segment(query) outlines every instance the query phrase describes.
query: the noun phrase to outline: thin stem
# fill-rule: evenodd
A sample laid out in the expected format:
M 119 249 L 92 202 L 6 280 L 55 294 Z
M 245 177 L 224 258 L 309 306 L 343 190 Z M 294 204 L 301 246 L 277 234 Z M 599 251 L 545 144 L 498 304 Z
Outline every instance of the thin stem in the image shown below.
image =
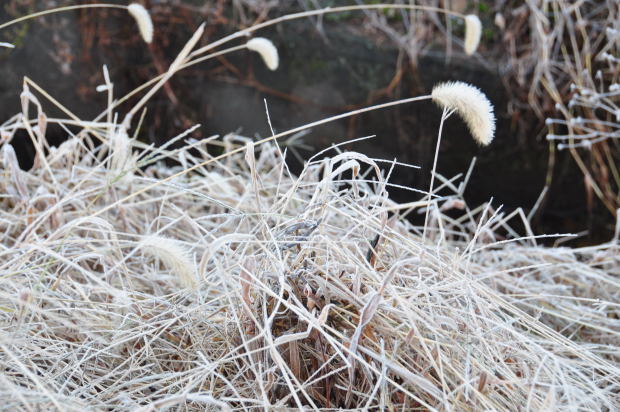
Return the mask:
M 413 102 L 431 99 L 432 95 L 424 95 L 390 102 L 358 109 L 320 120 L 265 138 L 256 142 L 255 146 L 283 137 L 297 133 L 303 130 L 344 118 L 375 110 Z M 236 153 L 246 150 L 245 145 L 238 148 L 209 159 L 158 181 L 126 196 L 107 206 L 94 213 L 91 217 L 95 217 L 144 192 L 152 189 L 160 184 L 165 183 L 194 170 L 200 168 Z
M 42 16 L 59 12 L 77 10 L 77 9 L 100 8 L 108 8 L 127 9 L 127 6 L 123 5 L 101 3 L 103 4 L 93 4 L 77 5 L 61 7 L 42 11 L 30 14 L 7 22 L 0 25 L 0 30 L 10 26 L 24 21 Z
M 190 52 L 197 43 L 204 32 L 205 24 L 203 22 L 183 48 L 175 60 L 173 61 L 168 70 L 152 89 L 147 92 L 142 98 L 126 115 L 123 121 L 123 125 L 128 128 L 134 115 L 138 112 L 141 107 L 145 105 L 150 98 L 178 71 L 183 64 L 187 62 L 187 58 Z
M 247 36 L 252 32 L 283 22 L 308 17 L 327 14 L 351 11 L 355 11 L 379 9 L 381 10 L 390 9 L 402 9 L 407 10 L 437 12 L 462 18 L 466 18 L 464 14 L 437 7 L 414 5 L 384 4 L 374 4 L 372 5 L 358 5 L 335 7 L 328 7 L 317 10 L 313 10 L 295 13 L 290 14 L 273 19 L 234 33 L 194 51 L 189 57 L 193 57 L 202 54 L 207 51 L 236 38 Z
M 149 86 L 154 84 L 166 76 L 168 72 L 165 72 L 149 80 L 117 100 L 104 111 L 97 116 L 92 122 L 97 122 L 105 115 L 136 94 Z M 180 66 L 176 71 L 179 71 L 197 64 L 229 53 L 247 48 L 246 44 L 243 44 L 226 49 L 195 59 Z
M 445 120 L 454 112 L 446 107 L 443 110 L 442 116 L 439 128 L 434 159 L 431 175 L 430 186 L 428 194 L 427 206 L 426 209 L 424 226 L 422 239 L 426 239 L 426 234 L 427 226 L 428 222 L 429 212 L 431 208 L 431 201 L 433 192 L 434 182 L 438 157 L 439 150 L 442 134 L 443 127 Z

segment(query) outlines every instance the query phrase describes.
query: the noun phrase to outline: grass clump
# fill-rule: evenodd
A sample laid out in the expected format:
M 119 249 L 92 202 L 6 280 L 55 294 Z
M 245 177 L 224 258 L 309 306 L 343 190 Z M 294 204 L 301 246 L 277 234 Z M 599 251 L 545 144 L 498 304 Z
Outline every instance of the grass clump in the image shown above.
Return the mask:
M 498 233 L 510 218 L 487 206 L 470 210 L 456 194 L 433 198 L 426 238 L 402 216 L 417 205 L 397 205 L 386 196 L 389 186 L 374 160 L 355 152 L 335 152 L 331 158 L 309 161 L 299 177 L 289 174 L 277 145 L 254 146 L 178 176 L 183 166 L 167 167 L 160 161 L 167 157 L 188 168 L 212 159 L 204 147 L 215 140 L 193 141 L 180 150 L 152 149 L 131 140 L 136 157 L 147 161 L 110 185 L 107 145 L 93 146 L 85 134 L 74 137 L 39 160 L 45 166 L 27 171 L 16 169 L 9 142 L 4 144 L 0 172 L 0 361 L 2 365 L 0 396 L 6 409 L 119 410 L 171 408 L 234 410 L 280 407 L 326 410 L 330 408 L 504 410 L 536 409 L 613 410 L 618 404 L 618 244 L 614 243 L 583 249 L 547 249 L 536 246 L 534 237 L 506 241 Z M 144 248 L 171 254 L 180 249 L 183 270 L 200 278 L 193 289 L 182 288 L 170 257 L 155 259 Z M 447 208 L 464 208 L 461 218 L 448 217 Z M 233 135 L 224 139 L 229 148 L 244 143 Z M 89 125 L 92 130 L 116 129 L 103 122 Z M 456 184 L 438 175 L 444 191 Z M 6 131 L 17 123 L 2 125 Z
M 1 125 L 0 198 L 0 397 L 6 410 L 307 410 L 615 410 L 619 402 L 619 284 L 618 239 L 597 247 L 571 250 L 539 248 L 533 234 L 521 238 L 509 225 L 515 217 L 530 228 L 522 211 L 506 214 L 488 204 L 471 210 L 461 198 L 468 178 L 446 178 L 434 172 L 430 193 L 419 191 L 425 200 L 400 205 L 389 199 L 390 182 L 379 165 L 384 161 L 335 146 L 307 162 L 298 177 L 288 171 L 284 153 L 274 140 L 332 120 L 401 103 L 434 98 L 444 107 L 443 121 L 455 110 L 465 117 L 473 115 L 467 101 L 479 104 L 486 117 L 467 121 L 480 143 L 489 143 L 495 130 L 490 103 L 474 89 L 463 90 L 463 84 L 449 84 L 433 94 L 357 110 L 274 135 L 258 142 L 235 135 L 192 140 L 193 127 L 170 141 L 184 142 L 180 148 L 147 146 L 128 136 L 134 116 L 175 72 L 209 56 L 206 51 L 250 33 L 250 29 L 194 50 L 203 31 L 202 25 L 164 74 L 145 86 L 154 85 L 118 124 L 113 88 L 109 76 L 100 91 L 108 91 L 108 109 L 94 121 L 82 121 L 63 108 L 68 118 L 47 118 L 35 92 L 59 104 L 28 78 L 25 82 L 21 112 Z M 29 171 L 20 170 L 11 142 L 18 130 L 26 131 L 36 149 L 35 166 Z M 82 129 L 58 147 L 49 147 L 44 134 L 48 123 Z M 417 227 L 405 218 L 412 212 L 426 213 L 425 226 Z M 222 145 L 224 154 L 214 158 L 206 147 Z M 444 93 L 457 86 L 466 99 Z M 251 41 L 227 51 L 253 48 Z M 37 117 L 29 118 L 30 105 L 37 107 Z

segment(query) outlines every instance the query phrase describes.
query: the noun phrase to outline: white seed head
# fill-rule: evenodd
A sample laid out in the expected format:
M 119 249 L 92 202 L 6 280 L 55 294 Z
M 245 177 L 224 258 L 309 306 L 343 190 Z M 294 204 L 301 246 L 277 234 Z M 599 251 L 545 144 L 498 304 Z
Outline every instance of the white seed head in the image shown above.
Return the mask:
M 133 18 L 135 19 L 142 37 L 146 43 L 151 43 L 153 36 L 154 29 L 152 21 L 150 16 L 147 10 L 140 4 L 136 3 L 133 3 L 128 6 L 128 11 Z
M 442 108 L 454 109 L 463 119 L 467 125 L 473 137 L 479 144 L 484 145 L 490 144 L 494 136 L 495 130 L 495 118 L 492 105 L 485 95 L 477 88 L 464 82 L 457 81 L 455 82 L 447 82 L 436 85 L 433 89 L 432 94 L 432 99 Z
M 197 281 L 195 273 L 195 266 L 187 250 L 183 247 L 181 243 L 173 239 L 156 235 L 151 235 L 144 238 L 140 243 L 139 248 L 144 252 L 161 261 L 170 271 L 176 275 L 183 286 L 194 290 L 197 289 Z
M 16 47 L 12 44 L 7 42 L 0 42 L 0 47 L 10 48 L 14 48 Z
M 504 30 L 505 28 L 505 19 L 502 14 L 498 12 L 498 13 L 495 14 L 494 21 L 495 25 L 501 30 Z
M 481 37 L 482 33 L 482 25 L 480 19 L 475 15 L 471 14 L 466 16 L 465 17 L 465 31 L 464 50 L 467 55 L 472 55 L 477 49 L 480 42 Z
M 265 38 L 257 37 L 250 40 L 246 43 L 246 47 L 250 50 L 254 51 L 260 54 L 261 57 L 268 68 L 273 71 L 277 69 L 279 65 L 279 59 L 278 50 L 270 40 Z
M 109 143 L 111 155 L 109 169 L 114 175 L 132 168 L 131 162 L 132 156 L 132 147 L 130 139 L 125 128 L 121 126 L 115 129 L 111 134 Z

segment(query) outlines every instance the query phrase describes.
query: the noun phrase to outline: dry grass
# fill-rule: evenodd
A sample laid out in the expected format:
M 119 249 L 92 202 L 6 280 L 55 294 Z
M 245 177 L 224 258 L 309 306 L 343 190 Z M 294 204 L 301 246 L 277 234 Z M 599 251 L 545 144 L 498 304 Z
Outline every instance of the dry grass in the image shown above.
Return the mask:
M 325 159 L 312 158 L 298 177 L 288 172 L 281 147 L 268 139 L 257 143 L 237 135 L 193 141 L 190 129 L 171 140 L 186 143 L 180 148 L 146 146 L 126 134 L 134 115 L 169 77 L 217 45 L 243 36 L 236 34 L 191 52 L 200 35 L 195 35 L 167 72 L 149 84 L 154 85 L 118 125 L 113 109 L 112 85 L 106 77 L 109 111 L 90 123 L 74 118 L 48 119 L 35 95 L 49 97 L 29 79 L 22 95 L 22 112 L 1 125 L 0 188 L 0 388 L 1 410 L 288 410 L 514 410 L 616 410 L 620 404 L 620 336 L 620 266 L 618 236 L 607 244 L 583 249 L 545 248 L 538 246 L 522 210 L 508 215 L 488 204 L 470 210 L 461 197 L 469 176 L 448 179 L 438 175 L 433 195 L 418 190 L 424 201 L 396 205 L 388 196 L 391 185 L 380 160 L 330 147 Z M 35 166 L 29 171 L 20 170 L 11 142 L 17 130 L 25 130 L 36 148 Z M 49 122 L 82 130 L 57 148 L 49 147 L 44 136 Z M 409 213 L 424 213 L 429 209 L 426 227 L 414 227 L 406 218 Z M 514 219 L 525 225 L 527 236 L 521 237 L 510 227 Z M 220 145 L 224 154 L 213 158 L 206 146 Z M 38 109 L 34 119 L 29 111 L 33 105 Z
M 377 162 L 358 153 L 333 151 L 331 159 L 310 161 L 299 178 L 289 174 L 276 145 L 248 146 L 241 152 L 165 181 L 175 173 L 210 159 L 204 140 L 177 150 L 146 148 L 134 140 L 129 171 L 118 171 L 112 140 L 95 147 L 84 132 L 38 160 L 40 167 L 22 172 L 16 165 L 10 144 L 3 144 L 0 181 L 0 351 L 3 409 L 120 410 L 172 408 L 249 410 L 268 407 L 344 408 L 494 410 L 611 410 L 618 406 L 619 255 L 617 242 L 586 249 L 542 249 L 531 237 L 510 241 L 496 235 L 511 219 L 487 205 L 474 210 L 464 209 L 459 219 L 445 215 L 446 209 L 463 206 L 456 183 L 442 178 L 441 190 L 455 193 L 434 200 L 426 239 L 402 216 L 425 203 L 398 206 L 388 199 L 389 182 L 377 172 Z M 141 247 L 155 236 L 174 239 L 184 265 L 189 259 L 200 279 L 196 289 L 184 289 L 183 279 Z M 89 125 L 90 130 L 115 137 L 114 127 L 104 122 Z M 246 141 L 231 135 L 221 141 L 227 152 Z M 165 167 L 161 159 L 173 159 L 181 166 Z M 18 118 L 2 127 L 6 131 L 19 126 Z M 342 177 L 358 169 L 357 177 Z
M 540 82 L 555 104 L 555 112 L 547 122 L 549 129 L 548 139 L 558 143 L 558 149 L 568 149 L 583 174 L 588 198 L 590 205 L 596 197 L 611 214 L 617 217 L 620 206 L 620 174 L 618 166 L 620 159 L 620 147 L 618 143 L 620 124 L 620 93 L 617 88 L 620 77 L 620 4 L 616 0 L 589 4 L 585 2 L 572 4 L 564 0 L 556 0 L 550 3 L 548 13 L 554 13 L 552 22 L 541 12 L 534 14 L 532 20 L 536 25 L 536 41 L 540 46 L 540 56 L 546 55 L 546 63 L 538 66 Z

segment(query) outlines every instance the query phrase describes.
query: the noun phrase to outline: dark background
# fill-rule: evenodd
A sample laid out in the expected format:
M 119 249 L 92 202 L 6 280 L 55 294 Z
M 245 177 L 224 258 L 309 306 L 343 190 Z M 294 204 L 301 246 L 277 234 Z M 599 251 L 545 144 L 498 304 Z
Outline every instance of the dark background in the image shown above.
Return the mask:
M 612 215 L 597 203 L 587 202 L 582 176 L 568 153 L 549 150 L 543 120 L 532 114 L 510 82 L 495 33 L 486 33 L 478 55 L 467 58 L 458 44 L 446 55 L 445 38 L 428 44 L 413 63 L 394 42 L 364 24 L 363 15 L 349 14 L 340 17 L 291 21 L 256 33 L 275 41 L 282 61 L 276 72 L 267 71 L 257 55 L 243 50 L 180 72 L 150 100 L 141 138 L 158 144 L 199 122 L 203 125 L 194 138 L 233 132 L 257 138 L 269 135 L 263 99 L 267 100 L 272 123 L 277 132 L 367 105 L 429 93 L 436 82 L 460 79 L 480 87 L 494 104 L 498 121 L 496 139 L 485 149 L 475 144 L 458 116 L 451 117 L 444 128 L 437 171 L 447 177 L 466 172 L 474 155 L 478 160 L 465 194 L 471 207 L 492 199 L 495 206 L 501 205 L 509 212 L 520 206 L 528 212 L 547 183 L 551 187 L 533 222 L 536 233 L 589 232 L 567 244 L 576 245 L 610 240 L 614 222 Z M 21 111 L 19 98 L 23 76 L 28 76 L 82 119 L 93 118 L 106 108 L 106 93 L 95 93 L 95 87 L 103 82 L 102 65 L 107 64 L 118 97 L 165 70 L 201 21 L 207 21 L 207 33 L 201 45 L 262 19 L 260 11 L 230 1 L 151 1 L 149 5 L 156 28 L 155 40 L 149 47 L 141 41 L 132 18 L 123 10 L 95 9 L 55 14 L 28 21 L 0 31 L 0 40 L 15 43 L 15 50 L 0 49 L 0 122 Z M 348 139 L 371 135 L 376 138 L 345 146 L 376 158 L 393 159 L 420 166 L 420 170 L 397 168 L 391 182 L 427 190 L 441 112 L 430 100 L 369 113 L 313 129 L 303 140 L 317 151 Z M 1 22 L 35 11 L 77 2 L 5 0 L 0 11 Z M 18 135 L 13 141 L 24 169 L 31 166 L 33 151 L 25 136 Z M 267 11 L 269 18 L 306 7 L 304 3 L 291 1 Z M 389 190 L 392 197 L 403 202 L 417 200 L 420 196 L 406 191 Z M 66 131 L 49 126 L 48 139 L 56 145 L 66 137 Z M 49 117 L 61 115 L 41 97 Z M 291 155 L 291 168 L 299 170 L 299 162 Z M 299 154 L 307 159 L 313 152 L 299 149 Z M 120 107 L 120 117 L 130 107 Z

